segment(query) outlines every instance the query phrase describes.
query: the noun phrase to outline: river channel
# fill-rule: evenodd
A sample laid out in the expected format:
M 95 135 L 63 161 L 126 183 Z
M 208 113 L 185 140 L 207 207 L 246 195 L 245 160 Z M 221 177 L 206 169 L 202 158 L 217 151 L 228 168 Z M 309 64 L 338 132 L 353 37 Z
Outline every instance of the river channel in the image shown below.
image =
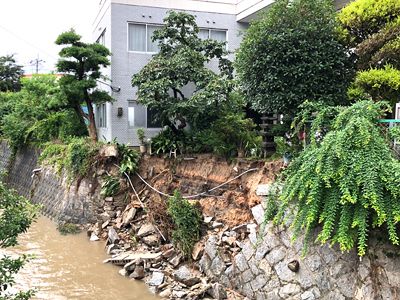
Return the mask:
M 34 223 L 26 234 L 19 236 L 19 246 L 5 251 L 9 255 L 33 254 L 35 258 L 31 260 L 17 276 L 17 289 L 37 289 L 35 299 L 64 300 L 68 299 L 97 300 L 140 300 L 153 300 L 159 298 L 150 293 L 144 283 L 125 278 L 118 274 L 118 268 L 101 262 L 107 258 L 104 248 L 104 242 L 90 242 L 84 233 L 76 235 L 63 236 L 57 231 L 56 226 L 51 220 L 42 216 Z M 0 254 L 5 252 L 0 249 Z

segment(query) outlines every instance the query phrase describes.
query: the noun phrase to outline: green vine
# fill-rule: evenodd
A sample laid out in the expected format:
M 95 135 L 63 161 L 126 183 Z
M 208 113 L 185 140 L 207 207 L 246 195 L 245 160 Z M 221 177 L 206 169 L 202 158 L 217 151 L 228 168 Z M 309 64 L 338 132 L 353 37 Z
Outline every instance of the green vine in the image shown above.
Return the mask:
M 343 108 L 331 124 L 331 129 L 320 143 L 311 143 L 289 167 L 284 174 L 286 181 L 280 198 L 281 202 L 278 212 L 274 220 L 280 223 L 291 202 L 296 208 L 295 217 L 292 224 L 296 238 L 304 231 L 307 241 L 316 226 L 322 226 L 317 238 L 320 243 L 338 243 L 342 251 L 347 251 L 357 246 L 359 256 L 365 255 L 366 251 L 369 231 L 375 227 L 386 227 L 389 241 L 395 245 L 399 245 L 399 238 L 396 231 L 396 225 L 400 218 L 400 163 L 394 156 L 382 132 L 377 124 L 377 120 L 387 111 L 389 105 L 367 101 L 361 101 L 347 108 Z

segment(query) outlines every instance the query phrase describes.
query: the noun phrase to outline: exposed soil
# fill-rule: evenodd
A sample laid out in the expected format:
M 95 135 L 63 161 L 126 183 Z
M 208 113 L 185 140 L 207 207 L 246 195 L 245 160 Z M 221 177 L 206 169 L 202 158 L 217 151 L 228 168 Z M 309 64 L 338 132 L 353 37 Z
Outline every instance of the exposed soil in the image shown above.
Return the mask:
M 252 218 L 250 208 L 259 203 L 260 199 L 254 192 L 259 184 L 273 182 L 283 165 L 281 161 L 268 162 L 258 161 L 237 160 L 229 163 L 226 160 L 209 155 L 198 155 L 191 158 L 169 159 L 144 157 L 141 163 L 140 173 L 149 184 L 164 193 L 172 194 L 176 188 L 185 196 L 207 192 L 205 196 L 199 197 L 192 200 L 199 203 L 204 215 L 211 216 L 229 226 L 233 226 L 249 222 Z M 167 198 L 147 188 L 149 192 L 147 203 L 152 206 L 152 218 L 155 223 L 161 224 L 165 217 L 166 202 Z M 211 192 L 207 191 L 234 178 L 249 169 L 256 169 Z M 141 185 L 140 180 L 136 177 L 135 185 Z

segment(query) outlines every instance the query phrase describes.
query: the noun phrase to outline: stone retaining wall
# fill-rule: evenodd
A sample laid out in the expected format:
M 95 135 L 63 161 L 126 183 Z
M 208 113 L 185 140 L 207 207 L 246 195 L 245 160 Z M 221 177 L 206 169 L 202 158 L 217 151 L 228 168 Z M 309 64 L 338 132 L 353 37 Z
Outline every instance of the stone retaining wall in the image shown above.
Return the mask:
M 207 217 L 209 230 L 207 234 L 195 249 L 194 262 L 190 267 L 199 266 L 201 272 L 207 276 L 207 285 L 217 287 L 223 286 L 237 291 L 249 299 L 299 299 L 303 300 L 324 299 L 338 300 L 363 299 L 367 300 L 400 299 L 400 248 L 386 244 L 387 237 L 379 239 L 379 234 L 370 234 L 378 238 L 371 238 L 367 255 L 361 261 L 354 250 L 349 253 L 342 253 L 335 247 L 310 245 L 307 255 L 301 258 L 302 242 L 291 243 L 291 230 L 283 226 L 277 227 L 271 224 L 263 225 L 263 204 L 252 205 L 251 211 L 244 207 L 240 208 L 251 216 L 246 223 L 233 227 L 220 215 L 221 209 L 214 212 L 204 206 L 202 211 L 206 214 L 212 212 L 213 217 Z M 69 184 L 65 176 L 58 176 L 52 168 L 45 168 L 32 178 L 32 170 L 38 168 L 38 153 L 31 149 L 20 152 L 11 163 L 11 152 L 4 142 L 0 147 L 0 171 L 8 170 L 7 183 L 21 194 L 43 205 L 43 209 L 46 214 L 58 220 L 79 223 L 97 222 L 100 234 L 102 229 L 114 232 L 118 229 L 121 236 L 128 235 L 129 222 L 134 222 L 131 233 L 140 228 L 133 219 L 136 209 L 128 205 L 124 211 L 123 204 L 113 205 L 100 197 L 96 179 L 87 179 Z M 181 183 L 186 176 L 204 179 L 195 172 L 196 166 L 194 161 L 192 167 L 180 170 L 185 163 L 176 167 L 180 172 L 178 177 Z M 242 178 L 240 184 L 240 190 L 251 182 L 255 185 L 267 181 L 263 170 L 259 175 L 254 175 L 256 179 Z M 165 168 L 164 161 L 160 166 L 159 172 L 151 165 L 153 160 L 148 159 L 143 163 L 147 165 L 154 177 Z M 222 182 L 233 175 L 226 166 L 225 178 L 214 178 L 213 186 L 218 181 Z M 151 202 L 151 191 L 143 191 L 144 198 Z M 147 251 L 160 251 L 161 247 L 146 246 Z M 226 293 L 214 293 L 216 299 L 226 298 Z M 247 193 L 253 193 L 253 204 L 258 196 L 249 187 Z M 172 293 L 172 299 L 187 297 Z M 161 285 L 165 289 L 165 284 L 157 285 L 157 291 L 161 290 Z M 273 166 L 266 167 L 275 173 Z M 126 243 L 122 240 L 121 247 L 125 247 Z M 189 193 L 194 186 L 189 185 Z M 99 215 L 105 218 L 99 221 Z M 161 262 L 154 262 L 156 267 Z M 210 174 L 203 178 L 210 178 Z M 216 219 L 210 224 L 212 218 Z
M 400 249 L 372 237 L 367 255 L 360 260 L 355 250 L 344 254 L 336 247 L 331 248 L 327 245 L 310 245 L 306 256 L 302 257 L 302 245 L 301 241 L 291 242 L 292 231 L 284 226 L 278 227 L 270 223 L 265 226 L 261 224 L 262 220 L 255 215 L 255 219 L 259 221 L 259 224 L 243 224 L 242 229 L 228 230 L 211 235 L 205 243 L 204 252 L 199 263 L 201 270 L 211 279 L 237 291 L 251 299 L 264 300 L 292 299 L 311 300 L 317 299 L 336 300 L 356 299 L 363 300 L 400 299 Z M 232 239 L 229 244 L 229 237 L 237 237 L 243 228 L 249 235 L 245 240 L 235 242 L 234 247 L 241 249 L 229 259 L 226 249 L 232 250 Z M 372 236 L 379 237 L 379 233 L 374 232 Z
M 42 204 L 43 212 L 48 216 L 53 218 L 58 221 L 77 223 L 90 223 L 96 221 L 96 213 L 100 200 L 99 193 L 96 182 L 85 178 L 78 182 L 68 182 L 66 176 L 56 174 L 55 170 L 44 166 L 41 171 L 33 175 L 32 170 L 41 168 L 38 164 L 39 151 L 29 148 L 19 151 L 13 159 L 7 143 L 2 142 L 0 148 L 0 172 L 6 171 L 6 175 L 5 180 L 8 186 L 14 189 L 21 195 L 29 199 L 38 204 Z

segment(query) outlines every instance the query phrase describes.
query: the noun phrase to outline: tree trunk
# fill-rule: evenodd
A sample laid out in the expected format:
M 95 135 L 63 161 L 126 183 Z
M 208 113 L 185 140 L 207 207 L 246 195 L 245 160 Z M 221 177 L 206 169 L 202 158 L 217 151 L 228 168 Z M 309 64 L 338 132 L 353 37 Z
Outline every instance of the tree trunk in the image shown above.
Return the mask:
M 89 124 L 88 128 L 89 136 L 92 140 L 93 142 L 97 142 L 98 140 L 97 130 L 95 122 L 94 111 L 92 102 L 90 99 L 87 91 L 85 91 L 86 102 L 88 109 L 88 118 Z
M 167 119 L 166 121 L 165 119 L 165 124 L 170 128 L 175 135 L 178 135 L 180 131 L 176 128 L 176 127 L 171 121 Z
M 80 122 L 84 129 L 85 127 L 86 129 L 86 125 L 85 120 L 89 119 L 88 118 L 88 117 L 84 112 L 82 109 L 82 108 L 79 104 L 73 107 L 73 108 L 75 112 L 78 117 Z

